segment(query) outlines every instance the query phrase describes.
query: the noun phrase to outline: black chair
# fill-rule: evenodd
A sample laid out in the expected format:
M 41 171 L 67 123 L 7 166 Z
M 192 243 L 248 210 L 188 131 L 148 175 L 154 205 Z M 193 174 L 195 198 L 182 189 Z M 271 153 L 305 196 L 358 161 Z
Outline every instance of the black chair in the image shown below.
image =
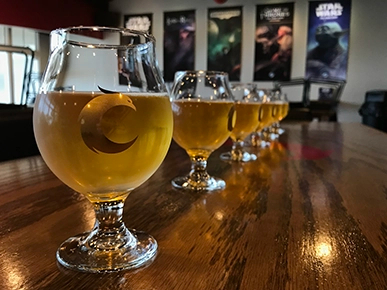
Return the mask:
M 317 119 L 320 121 L 337 121 L 337 110 L 340 100 L 343 91 L 346 83 L 344 80 L 330 79 L 321 79 L 311 78 L 307 79 L 301 78 L 283 82 L 274 82 L 274 89 L 281 91 L 283 87 L 290 86 L 301 85 L 303 86 L 302 95 L 302 100 L 299 102 L 289 102 L 289 113 L 285 120 L 307 121 L 311 121 Z M 310 94 L 311 94 L 311 85 L 320 85 L 320 94 L 317 100 L 311 100 Z M 327 93 L 323 93 L 324 89 L 328 89 Z
M 0 138 L 0 161 L 4 161 L 24 157 L 35 155 L 39 153 L 34 136 L 32 119 L 33 111 L 32 107 L 27 106 L 27 102 L 30 103 L 29 98 L 34 99 L 30 91 L 31 73 L 34 56 L 34 52 L 29 47 L 19 47 L 3 45 L 0 45 L 0 50 L 12 54 L 21 54 L 25 56 L 25 63 L 23 71 L 23 82 L 21 94 L 21 104 L 0 104 L 0 130 L 2 133 L 2 138 Z
M 309 104 L 310 109 L 312 114 L 314 118 L 316 118 L 320 121 L 330 121 L 337 122 L 337 109 L 340 102 L 340 99 L 346 83 L 344 80 L 328 79 L 310 79 L 310 83 L 313 84 L 321 85 L 324 87 L 320 87 L 320 92 L 319 96 L 317 100 L 311 100 Z M 324 89 L 328 89 L 327 94 L 324 94 Z
M 305 78 L 297 78 L 289 81 L 278 81 L 274 82 L 274 90 L 283 91 L 283 87 L 298 86 L 302 86 L 302 96 L 301 94 L 302 99 L 298 102 L 289 102 L 289 110 L 288 114 L 284 120 L 289 121 L 313 121 L 313 116 L 311 113 L 309 106 L 309 95 L 310 85 L 307 85 Z

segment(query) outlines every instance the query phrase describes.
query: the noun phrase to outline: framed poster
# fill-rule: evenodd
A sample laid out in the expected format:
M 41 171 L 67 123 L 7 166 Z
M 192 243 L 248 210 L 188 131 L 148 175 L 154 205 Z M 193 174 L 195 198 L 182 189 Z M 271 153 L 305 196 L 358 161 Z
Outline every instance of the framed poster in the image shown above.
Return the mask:
M 337 1 L 317 1 L 309 2 L 309 13 L 308 36 L 307 48 L 306 67 L 305 78 L 331 79 L 346 80 L 347 74 L 350 22 L 351 0 L 339 0 Z
M 150 13 L 148 14 L 142 14 L 124 15 L 124 27 L 128 29 L 136 30 L 141 31 L 145 31 L 151 34 L 152 32 L 152 14 Z
M 144 31 L 151 34 L 152 32 L 152 14 L 135 14 L 131 15 L 124 15 L 124 27 L 133 30 Z M 132 82 L 134 81 L 129 79 L 131 78 L 129 75 L 130 67 L 132 64 L 131 60 L 126 58 L 122 55 L 118 55 L 119 78 L 118 76 L 119 85 L 128 85 L 129 81 Z M 129 36 L 122 35 L 120 41 L 121 44 L 125 45 L 136 40 Z M 118 52 L 122 53 L 123 51 Z
M 254 81 L 265 81 L 278 80 L 285 81 L 290 80 L 292 56 L 293 38 L 294 3 L 283 3 L 281 4 L 257 5 L 256 12 L 255 48 L 254 75 Z
M 164 12 L 164 81 L 168 82 L 173 82 L 175 71 L 186 70 L 194 70 L 195 52 L 195 33 L 196 29 L 195 16 L 195 10 L 189 10 L 187 11 Z
M 207 60 L 207 69 L 210 70 L 223 71 L 228 73 L 231 81 L 240 81 L 241 63 L 241 52 L 242 30 L 242 7 L 238 7 L 216 8 L 212 8 L 208 10 L 208 37 Z

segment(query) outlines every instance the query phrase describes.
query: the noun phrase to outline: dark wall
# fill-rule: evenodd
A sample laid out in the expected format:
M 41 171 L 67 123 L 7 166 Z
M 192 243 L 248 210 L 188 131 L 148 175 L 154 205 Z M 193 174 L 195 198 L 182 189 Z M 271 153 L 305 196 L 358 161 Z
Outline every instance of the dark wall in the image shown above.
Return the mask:
M 32 118 L 33 110 L 32 108 L 28 108 L 23 106 L 0 104 L 0 130 L 2 135 L 0 139 L 0 162 L 3 161 L 35 155 L 39 154 L 39 152 L 34 138 Z
M 107 23 L 101 23 L 105 19 L 109 19 L 111 16 L 108 11 L 108 4 L 109 0 L 37 0 L 12 0 L 10 1 L 0 1 L 0 24 L 24 27 L 50 31 L 54 29 L 80 25 L 104 25 Z M 105 13 L 106 17 L 102 17 Z

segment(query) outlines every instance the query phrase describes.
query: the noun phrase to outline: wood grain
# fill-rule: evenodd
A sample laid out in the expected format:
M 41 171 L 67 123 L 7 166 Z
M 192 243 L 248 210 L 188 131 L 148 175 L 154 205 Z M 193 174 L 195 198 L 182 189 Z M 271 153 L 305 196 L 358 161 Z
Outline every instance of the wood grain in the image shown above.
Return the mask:
M 92 207 L 86 199 L 65 186 L 51 173 L 39 156 L 0 163 L 0 289 L 129 289 L 134 290 L 195 289 L 249 290 L 264 289 L 387 289 L 387 135 L 359 124 L 310 123 L 310 124 L 285 124 L 286 133 L 268 149 L 261 150 L 257 161 L 241 165 L 220 161 L 219 154 L 228 150 L 229 146 L 225 145 L 210 156 L 209 173 L 224 179 L 227 185 L 226 190 L 210 193 L 202 192 L 194 193 L 173 189 L 169 181 L 176 176 L 186 174 L 190 166 L 188 157 L 183 150 L 173 143 L 165 161 L 154 176 L 129 196 L 125 206 L 125 222 L 129 227 L 143 230 L 153 235 L 159 243 L 159 253 L 152 265 L 142 269 L 109 274 L 86 274 L 68 270 L 58 265 L 55 258 L 55 252 L 60 243 L 69 237 L 92 228 L 94 220 Z

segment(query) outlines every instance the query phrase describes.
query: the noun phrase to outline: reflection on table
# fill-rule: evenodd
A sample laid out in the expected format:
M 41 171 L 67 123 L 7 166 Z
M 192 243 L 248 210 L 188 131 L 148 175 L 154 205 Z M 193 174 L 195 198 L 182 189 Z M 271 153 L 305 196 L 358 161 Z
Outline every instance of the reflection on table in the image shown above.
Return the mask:
M 285 133 L 268 147 L 256 152 L 259 160 L 241 165 L 220 160 L 219 155 L 231 148 L 227 144 L 218 149 L 209 159 L 209 172 L 224 179 L 227 185 L 224 190 L 209 193 L 183 191 L 172 188 L 171 179 L 186 172 L 190 166 L 186 153 L 173 143 L 166 159 L 157 172 L 143 185 L 132 193 L 125 207 L 125 222 L 129 227 L 142 229 L 153 234 L 159 243 L 159 253 L 152 265 L 139 270 L 100 275 L 80 273 L 64 269 L 56 263 L 55 252 L 59 244 L 67 237 L 91 228 L 94 221 L 91 206 L 85 199 L 62 184 L 48 169 L 39 156 L 0 163 L 0 260 L 0 289 L 247 289 L 384 289 L 387 284 L 387 194 L 387 135 L 359 124 L 312 123 L 307 124 L 284 124 Z

